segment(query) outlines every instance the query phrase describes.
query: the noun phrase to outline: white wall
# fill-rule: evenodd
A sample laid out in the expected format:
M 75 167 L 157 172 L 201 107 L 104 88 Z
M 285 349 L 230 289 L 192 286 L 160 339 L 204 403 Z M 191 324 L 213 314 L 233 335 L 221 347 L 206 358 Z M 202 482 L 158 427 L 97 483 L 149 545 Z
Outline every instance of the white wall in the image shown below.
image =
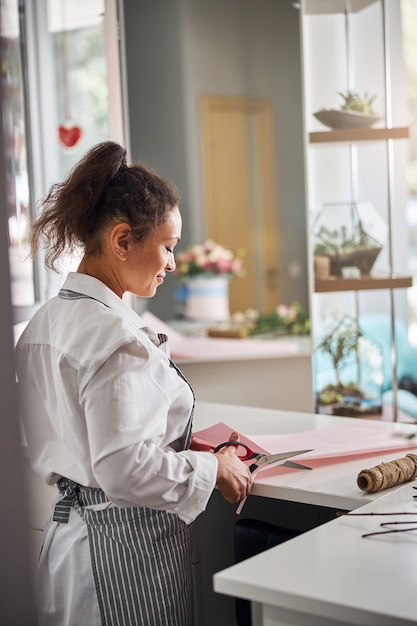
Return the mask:
M 285 301 L 299 300 L 304 306 L 308 306 L 308 298 L 302 108 L 301 59 L 299 21 L 299 12 L 289 0 L 172 0 L 168 3 L 163 0 L 123 0 L 126 31 L 127 88 L 129 96 L 131 149 L 133 158 L 143 160 L 174 180 L 179 186 L 182 196 L 181 206 L 184 219 L 182 245 L 203 239 L 204 233 L 204 208 L 203 203 L 199 108 L 199 96 L 204 94 L 270 98 L 274 104 L 276 132 L 275 143 L 277 166 L 276 172 L 278 199 L 276 208 L 282 241 L 280 263 Z M 169 286 L 176 280 L 170 277 L 164 288 L 149 304 L 150 310 L 163 319 L 168 319 L 172 302 Z

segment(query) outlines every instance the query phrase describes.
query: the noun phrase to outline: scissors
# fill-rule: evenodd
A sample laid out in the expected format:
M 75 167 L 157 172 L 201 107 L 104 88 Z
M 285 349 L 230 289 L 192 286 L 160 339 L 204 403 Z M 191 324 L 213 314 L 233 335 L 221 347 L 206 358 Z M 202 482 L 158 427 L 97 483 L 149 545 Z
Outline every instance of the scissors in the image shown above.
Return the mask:
M 259 466 L 275 463 L 302 454 L 312 451 L 313 450 L 302 450 L 286 452 L 274 454 L 266 454 L 254 451 L 246 444 L 238 441 L 228 441 L 220 444 L 214 448 L 214 453 L 227 446 L 233 446 L 237 448 L 242 448 L 246 451 L 242 455 L 238 449 L 237 454 L 238 458 L 243 461 L 252 459 L 256 460 L 248 467 L 252 474 Z M 286 461 L 280 465 L 297 469 L 313 469 L 310 467 L 289 461 Z

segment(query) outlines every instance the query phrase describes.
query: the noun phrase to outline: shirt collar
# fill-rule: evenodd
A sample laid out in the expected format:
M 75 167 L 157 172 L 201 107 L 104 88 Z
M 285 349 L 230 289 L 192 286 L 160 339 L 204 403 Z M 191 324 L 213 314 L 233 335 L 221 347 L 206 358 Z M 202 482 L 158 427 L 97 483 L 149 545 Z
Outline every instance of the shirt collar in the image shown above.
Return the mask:
M 127 316 L 138 328 L 144 328 L 146 325 L 143 319 L 123 300 L 101 281 L 96 278 L 76 272 L 70 272 L 61 288 L 82 294 L 98 300 L 110 308 L 119 312 L 124 316 Z

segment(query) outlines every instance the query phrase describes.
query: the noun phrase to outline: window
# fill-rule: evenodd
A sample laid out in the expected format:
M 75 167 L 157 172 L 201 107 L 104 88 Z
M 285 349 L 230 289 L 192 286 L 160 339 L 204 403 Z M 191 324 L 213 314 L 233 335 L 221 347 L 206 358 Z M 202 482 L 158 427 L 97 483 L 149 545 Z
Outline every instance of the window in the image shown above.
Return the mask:
M 47 192 L 51 184 L 62 180 L 74 164 L 94 143 L 109 139 L 124 143 L 125 136 L 122 109 L 121 82 L 117 9 L 117 0 L 39 0 L 35 3 L 18 0 L 1 0 L 2 18 L 1 23 L 2 79 L 7 84 L 6 116 L 6 132 L 9 144 L 13 146 L 8 158 L 8 179 L 10 184 L 8 207 L 12 302 L 14 307 L 16 322 L 28 320 L 38 305 L 56 293 L 68 270 L 74 269 L 79 259 L 70 259 L 60 267 L 63 275 L 45 271 L 41 262 L 34 264 L 28 255 L 28 234 L 30 225 L 36 210 L 36 204 Z
M 23 52 L 22 41 L 19 35 L 19 11 L 18 0 L 4 0 L 1 5 L 1 78 L 4 88 L 4 130 L 6 146 L 7 186 L 7 204 L 6 208 L 8 220 L 9 259 L 11 276 L 11 294 L 13 306 L 32 306 L 35 300 L 33 263 L 28 257 L 27 235 L 31 219 L 30 207 L 27 147 L 27 134 L 25 110 L 25 96 L 23 76 Z

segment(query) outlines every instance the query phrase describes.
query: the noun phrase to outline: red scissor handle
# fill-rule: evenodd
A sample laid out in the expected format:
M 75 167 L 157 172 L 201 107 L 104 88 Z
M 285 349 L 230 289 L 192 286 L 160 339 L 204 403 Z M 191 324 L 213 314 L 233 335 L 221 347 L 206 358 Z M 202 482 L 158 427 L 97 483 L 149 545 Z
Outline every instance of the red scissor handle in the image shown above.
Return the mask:
M 232 446 L 237 448 L 237 455 L 239 459 L 243 461 L 258 457 L 258 453 L 254 452 L 247 444 L 237 441 L 228 441 L 220 444 L 214 448 L 214 453 L 218 452 L 221 449 L 225 447 Z M 243 448 L 244 450 L 243 455 L 241 450 L 239 448 Z

